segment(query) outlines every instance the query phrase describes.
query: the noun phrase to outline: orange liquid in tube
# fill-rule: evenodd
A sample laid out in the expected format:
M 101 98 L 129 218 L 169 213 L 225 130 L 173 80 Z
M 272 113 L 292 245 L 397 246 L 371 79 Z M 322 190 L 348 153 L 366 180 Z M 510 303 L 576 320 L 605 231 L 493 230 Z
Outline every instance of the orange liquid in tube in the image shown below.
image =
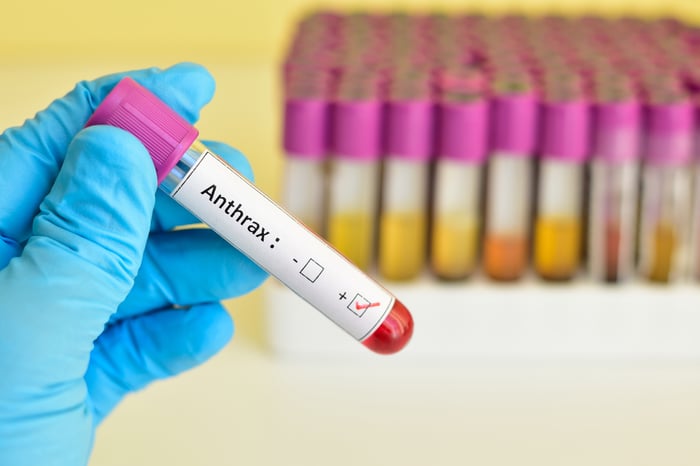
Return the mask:
M 529 246 L 530 216 L 532 197 L 532 159 L 535 146 L 537 122 L 537 100 L 526 76 L 520 76 L 519 79 L 508 78 L 502 82 L 497 81 L 496 94 L 492 101 L 491 112 L 492 137 L 491 144 L 493 152 L 489 155 L 484 234 L 484 251 L 483 264 L 485 273 L 491 278 L 498 281 L 511 281 L 520 279 L 526 270 L 529 256 Z

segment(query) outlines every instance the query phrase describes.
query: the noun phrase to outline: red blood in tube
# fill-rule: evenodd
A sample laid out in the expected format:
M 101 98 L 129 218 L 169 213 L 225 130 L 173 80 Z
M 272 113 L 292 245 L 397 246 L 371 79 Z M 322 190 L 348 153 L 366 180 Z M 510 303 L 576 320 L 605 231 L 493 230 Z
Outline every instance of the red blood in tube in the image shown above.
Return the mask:
M 606 281 L 611 282 L 615 282 L 620 279 L 619 274 L 619 259 L 621 235 L 619 224 L 613 221 L 611 221 L 606 224 L 605 231 L 605 261 Z
M 368 337 L 361 343 L 376 353 L 385 354 L 391 354 L 399 351 L 407 344 L 411 337 L 413 332 L 413 320 L 411 315 L 405 306 L 400 301 L 396 300 L 389 314 L 378 328 Z

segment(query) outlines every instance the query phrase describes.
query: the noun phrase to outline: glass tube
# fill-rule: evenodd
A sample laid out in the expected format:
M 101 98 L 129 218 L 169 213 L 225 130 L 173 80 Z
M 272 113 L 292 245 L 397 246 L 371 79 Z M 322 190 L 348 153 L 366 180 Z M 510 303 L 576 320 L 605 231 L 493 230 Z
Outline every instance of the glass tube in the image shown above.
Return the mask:
M 328 239 L 339 251 L 362 270 L 368 270 L 373 262 L 378 200 L 379 174 L 379 162 L 337 158 L 333 163 L 330 187 L 329 215 L 328 224 Z
M 690 230 L 691 186 L 690 158 L 692 154 L 693 108 L 686 96 L 674 88 L 662 88 L 651 95 L 646 127 L 645 165 L 643 169 L 639 247 L 640 270 L 642 275 L 652 282 L 667 283 L 677 280 L 688 265 L 688 234 Z
M 385 161 L 383 181 L 382 208 L 380 222 L 379 259 L 379 273 L 388 280 L 411 280 L 420 274 L 425 264 L 425 258 L 427 223 L 427 187 L 429 165 L 425 162 L 391 157 Z
M 106 124 L 128 131 L 142 142 L 152 158 L 161 190 L 210 227 L 224 239 L 371 350 L 385 354 L 393 353 L 404 347 L 412 337 L 413 319 L 403 304 L 378 283 L 344 258 L 325 242 L 270 199 L 228 163 L 207 148 L 198 138 L 199 132 L 158 98 L 127 76 L 121 80 L 105 98 L 87 122 L 86 126 Z
M 429 73 L 410 70 L 396 70 L 391 87 L 385 121 L 385 146 L 387 155 L 384 160 L 382 183 L 382 204 L 380 209 L 378 263 L 380 275 L 386 279 L 404 281 L 417 278 L 425 268 L 427 252 L 427 220 L 429 169 L 433 146 L 433 119 L 434 103 L 431 98 Z
M 363 76 L 345 74 L 334 109 L 332 119 L 332 160 L 329 181 L 328 219 L 328 241 L 342 254 L 361 269 L 367 271 L 374 262 L 375 243 L 381 151 L 382 105 L 377 89 L 377 81 Z
M 544 159 L 540 166 L 537 218 L 535 224 L 534 266 L 538 274 L 543 278 L 550 280 L 569 280 L 576 272 L 579 266 L 581 253 L 582 211 L 583 165 L 575 162 L 552 159 Z
M 591 175 L 588 260 L 591 275 L 595 280 L 613 283 L 627 279 L 633 272 L 637 204 L 638 200 L 638 163 L 634 160 L 613 163 L 599 159 L 593 161 Z
M 519 279 L 525 273 L 528 262 L 532 204 L 533 160 L 538 124 L 538 101 L 527 73 L 519 72 L 513 75 L 505 73 L 497 77 L 493 86 L 495 94 L 491 102 L 490 134 L 492 152 L 489 158 L 487 179 L 484 236 L 483 265 L 486 275 L 497 281 L 511 281 Z
M 282 204 L 298 219 L 313 231 L 321 235 L 324 234 L 325 165 L 328 153 L 327 129 L 329 121 L 329 98 L 328 94 L 330 79 L 324 72 L 311 75 L 305 74 L 295 74 L 288 77 L 286 81 L 283 129 L 283 144 L 286 155 L 283 175 L 282 192 Z
M 288 154 L 286 158 L 284 167 L 282 201 L 287 210 L 310 229 L 320 235 L 325 236 L 324 219 L 326 192 L 325 172 L 323 161 L 301 158 Z
M 583 98 L 579 78 L 565 74 L 562 78 L 556 73 L 549 76 L 542 111 L 541 155 L 539 169 L 537 205 L 534 237 L 534 269 L 541 278 L 554 281 L 569 280 L 575 276 L 580 266 L 582 252 L 583 212 L 583 181 L 585 165 L 589 152 L 589 105 Z
M 614 283 L 628 279 L 634 270 L 639 184 L 640 143 L 642 116 L 641 107 L 635 96 L 635 92 L 630 79 L 625 76 L 602 73 L 596 77 L 596 100 L 592 136 L 593 141 L 589 203 L 588 256 L 588 269 L 593 280 Z
M 444 159 L 437 162 L 435 175 L 433 207 L 433 219 L 431 245 L 431 267 L 436 276 L 442 279 L 453 280 L 465 278 L 473 272 L 477 264 L 480 215 L 481 179 L 483 171 L 481 164 L 469 163 L 454 160 Z
M 442 82 L 438 119 L 440 125 L 436 128 L 437 158 L 435 165 L 433 188 L 430 261 L 433 273 L 440 279 L 455 280 L 466 278 L 474 271 L 477 265 L 482 208 L 482 179 L 488 147 L 489 105 L 480 88 L 482 82 L 472 83 L 472 74 L 452 82 Z
M 692 185 L 692 218 L 691 231 L 689 237 L 690 259 L 691 263 L 690 268 L 690 275 L 696 280 L 700 280 L 700 165 L 697 161 L 693 164 Z M 700 149 L 700 137 L 696 137 L 695 146 L 696 150 Z
M 686 167 L 648 165 L 643 170 L 643 182 L 639 247 L 640 251 L 640 268 L 644 277 L 653 282 L 667 283 L 677 278 L 682 269 L 686 239 L 686 227 L 690 209 L 689 200 L 690 174 Z
M 493 279 L 506 281 L 519 279 L 526 269 L 528 258 L 529 229 L 530 223 L 532 172 L 532 161 L 530 157 L 515 154 L 500 153 L 490 155 L 487 190 L 486 219 L 484 238 L 484 254 L 483 263 L 486 274 Z

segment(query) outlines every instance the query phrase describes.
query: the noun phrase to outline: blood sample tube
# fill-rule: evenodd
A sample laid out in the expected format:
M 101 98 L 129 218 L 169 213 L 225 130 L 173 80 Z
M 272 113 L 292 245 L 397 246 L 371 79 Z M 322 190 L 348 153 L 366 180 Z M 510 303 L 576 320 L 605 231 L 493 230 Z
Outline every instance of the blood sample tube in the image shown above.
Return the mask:
M 87 126 L 101 124 L 118 127 L 131 133 L 143 143 L 153 159 L 161 190 L 177 201 L 220 235 L 371 350 L 380 353 L 394 353 L 406 345 L 412 335 L 413 323 L 410 313 L 393 295 L 349 262 L 331 247 L 278 206 L 197 139 L 199 132 L 147 90 L 129 78 L 124 78 L 108 95 L 89 120 Z
M 638 202 L 638 179 L 640 152 L 641 113 L 639 103 L 631 92 L 598 95 L 594 113 L 592 136 L 593 140 L 589 213 L 588 248 L 589 271 L 593 279 L 613 283 L 629 278 L 634 269 L 636 214 Z
M 692 147 L 693 108 L 688 98 L 678 90 L 669 89 L 662 92 L 657 91 L 649 97 L 645 135 L 645 165 L 643 171 L 639 247 L 640 270 L 642 275 L 652 282 L 667 283 L 678 278 L 684 265 L 688 220 L 690 209 L 690 174 L 689 165 Z
M 377 219 L 380 165 L 381 161 L 381 130 L 382 104 L 374 80 L 364 80 L 356 76 L 348 76 L 341 84 L 335 104 L 332 121 L 332 149 L 333 155 L 329 189 L 330 193 L 328 216 L 328 240 L 340 252 L 362 270 L 368 270 L 373 262 Z
M 541 151 L 534 244 L 534 267 L 539 276 L 548 280 L 569 280 L 575 275 L 580 265 L 581 255 L 583 195 L 583 181 L 586 159 L 588 155 L 589 105 L 580 97 L 550 95 L 545 97 L 542 107 L 541 119 Z
M 288 211 L 313 231 L 323 235 L 324 216 L 325 184 L 325 164 L 327 153 L 327 129 L 329 103 L 325 85 L 292 84 L 288 90 L 284 108 L 283 146 L 286 153 L 283 186 L 282 202 Z
M 391 280 L 409 280 L 417 277 L 424 270 L 426 255 L 429 161 L 432 150 L 433 103 L 426 84 L 421 77 L 416 77 L 414 82 L 394 82 L 387 108 L 386 121 L 386 153 L 382 183 L 382 202 L 380 218 L 378 261 L 379 271 L 384 278 Z
M 689 239 L 691 267 L 690 272 L 691 276 L 696 280 L 700 280 L 700 99 L 696 95 L 693 101 L 695 107 L 694 112 L 693 160 L 692 165 L 693 176 L 692 219 L 691 231 Z M 700 84 L 700 79 L 695 83 Z
M 430 256 L 433 273 L 441 279 L 453 280 L 465 278 L 472 273 L 477 264 L 481 210 L 481 202 L 483 168 L 487 153 L 489 109 L 488 101 L 482 94 L 449 92 L 442 95 L 438 110 L 437 143 L 437 160 L 435 166 L 433 189 L 433 213 Z
M 537 120 L 537 100 L 527 80 L 521 78 L 497 82 L 491 108 L 491 140 L 492 152 L 489 157 L 487 185 L 483 259 L 484 272 L 492 279 L 502 281 L 510 281 L 519 279 L 527 267 L 532 191 L 532 159 L 535 147 Z

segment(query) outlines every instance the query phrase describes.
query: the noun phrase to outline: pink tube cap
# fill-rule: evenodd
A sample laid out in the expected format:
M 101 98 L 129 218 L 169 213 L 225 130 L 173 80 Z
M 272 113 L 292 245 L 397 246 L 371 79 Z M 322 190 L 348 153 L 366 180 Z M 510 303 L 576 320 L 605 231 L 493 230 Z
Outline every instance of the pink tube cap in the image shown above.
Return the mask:
M 489 108 L 488 101 L 482 97 L 471 101 L 461 101 L 451 100 L 441 102 L 438 112 L 439 118 L 439 123 L 437 127 L 437 155 L 441 158 L 456 160 L 473 163 L 482 163 L 486 158 L 488 146 L 488 122 Z
M 283 143 L 285 151 L 292 156 L 313 160 L 323 159 L 327 151 L 327 134 L 328 102 L 320 97 L 315 99 L 288 99 L 285 104 L 284 113 L 284 126 Z
M 382 104 L 379 99 L 353 101 L 349 100 L 336 101 L 333 113 L 332 134 L 332 149 L 333 155 L 342 158 L 370 161 L 379 159 L 381 154 L 381 138 Z
M 129 132 L 142 142 L 148 151 L 154 163 L 159 183 L 163 181 L 182 156 L 197 138 L 199 133 L 195 128 L 149 91 L 129 77 L 125 77 L 118 83 L 97 108 L 85 126 L 102 125 L 114 126 Z
M 494 151 L 518 154 L 526 157 L 533 155 L 536 143 L 537 113 L 537 101 L 534 94 L 529 92 L 520 94 L 506 94 L 494 96 L 491 115 L 492 125 L 492 147 Z
M 386 121 L 386 153 L 391 156 L 418 161 L 428 160 L 432 156 L 433 134 L 433 102 L 427 98 L 418 100 L 410 100 L 392 101 L 388 103 Z
M 564 160 L 576 163 L 581 163 L 585 161 L 588 155 L 589 127 L 589 109 L 587 103 L 581 100 L 562 102 L 547 102 L 543 104 L 541 126 L 542 130 L 540 151 L 543 157 L 553 159 Z
M 689 162 L 692 156 L 693 108 L 689 100 L 684 100 L 676 102 L 652 105 L 647 109 L 646 147 L 645 158 L 649 163 L 657 165 L 681 165 Z
M 600 102 L 595 106 L 592 137 L 593 141 L 592 157 L 614 163 L 634 160 L 640 157 L 640 144 L 642 116 L 639 102 L 633 99 L 623 101 Z

